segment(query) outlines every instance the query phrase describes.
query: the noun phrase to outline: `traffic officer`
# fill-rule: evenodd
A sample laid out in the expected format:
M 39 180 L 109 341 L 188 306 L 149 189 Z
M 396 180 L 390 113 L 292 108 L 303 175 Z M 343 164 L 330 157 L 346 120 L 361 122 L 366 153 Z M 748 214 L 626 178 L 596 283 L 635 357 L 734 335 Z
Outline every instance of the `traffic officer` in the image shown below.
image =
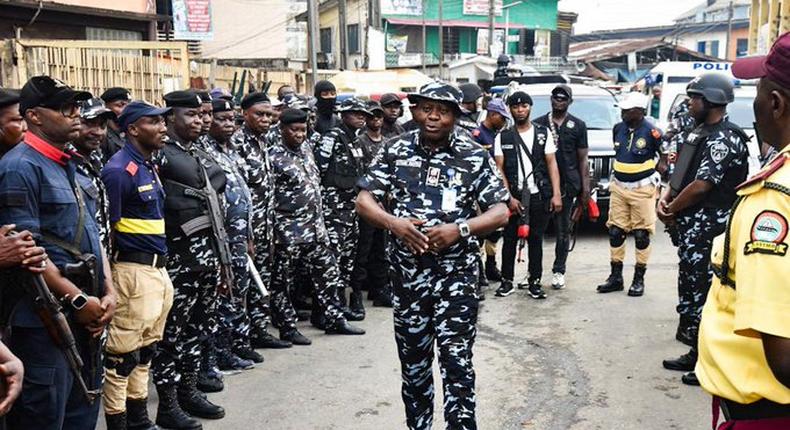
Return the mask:
M 364 285 L 369 289 L 368 297 L 373 300 L 373 306 L 391 307 L 391 290 L 388 273 L 388 264 L 386 260 L 386 235 L 384 230 L 374 227 L 361 218 L 358 218 L 359 236 L 351 281 L 353 291 L 360 291 Z M 383 134 L 383 125 L 386 121 L 387 113 L 378 102 L 369 101 L 366 108 L 372 113 L 367 119 L 365 128 L 359 133 L 359 142 L 363 152 L 362 165 L 363 171 L 369 167 L 375 157 L 381 149 L 386 138 Z
M 561 210 L 562 202 L 559 171 L 557 166 L 555 142 L 550 130 L 544 126 L 530 122 L 530 117 L 533 101 L 530 95 L 523 91 L 517 91 L 507 96 L 507 103 L 514 122 L 514 127 L 506 130 L 496 137 L 494 147 L 495 158 L 498 169 L 503 173 L 505 185 L 510 192 L 508 207 L 512 215 L 505 229 L 502 251 L 502 281 L 495 294 L 499 297 L 506 297 L 514 292 L 513 286 L 517 241 L 525 239 L 528 246 L 528 276 L 526 286 L 529 296 L 535 299 L 545 299 L 546 295 L 542 288 L 541 281 L 543 270 L 543 237 L 552 213 Z M 529 227 L 527 236 L 518 237 L 520 227 L 523 232 L 524 227 Z M 519 288 L 523 288 L 524 284 L 519 284 Z
M 394 298 L 395 336 L 401 362 L 402 392 L 409 429 L 430 429 L 432 424 L 434 398 L 432 367 L 435 341 L 438 347 L 444 390 L 444 414 L 448 429 L 475 429 L 475 376 L 472 364 L 472 349 L 475 339 L 478 304 L 474 286 L 478 276 L 476 261 L 480 251 L 474 236 L 485 235 L 506 224 L 508 195 L 494 162 L 486 152 L 455 125 L 460 113 L 461 92 L 440 81 L 422 87 L 419 93 L 409 95 L 410 100 L 425 117 L 418 131 L 402 135 L 400 139 L 390 140 L 359 183 L 361 189 L 357 202 L 358 213 L 373 225 L 389 230 L 394 238 L 388 251 L 392 267 Z M 388 212 L 381 206 L 389 198 Z M 477 216 L 478 204 L 483 212 Z
M 121 115 L 123 109 L 133 100 L 128 89 L 120 87 L 112 87 L 103 92 L 100 97 L 104 102 L 106 107 L 117 116 L 108 122 L 108 129 L 107 136 L 101 147 L 103 159 L 104 163 L 110 158 L 124 145 L 126 140 L 124 133 L 120 128 L 117 122 L 117 118 Z
M 557 160 L 561 181 L 561 190 L 563 197 L 563 210 L 553 216 L 556 236 L 555 249 L 555 257 L 552 269 L 552 279 L 551 284 L 554 289 L 561 289 L 565 287 L 566 264 L 569 251 L 571 218 L 574 199 L 578 199 L 579 207 L 586 208 L 590 197 L 590 185 L 588 159 L 588 143 L 587 128 L 585 122 L 570 113 L 569 109 L 573 102 L 573 94 L 571 86 L 560 84 L 552 90 L 550 99 L 552 111 L 535 119 L 535 123 L 549 128 L 554 136 L 557 149 Z M 577 211 L 579 217 L 582 211 Z
M 398 122 L 399 118 L 403 116 L 403 106 L 400 97 L 394 93 L 384 93 L 380 99 L 380 105 L 384 113 L 383 123 L 381 132 L 385 140 L 398 136 L 406 132 Z
M 267 95 L 261 92 L 246 95 L 241 103 L 244 122 L 231 138 L 232 147 L 237 151 L 238 155 L 247 162 L 243 172 L 253 199 L 253 208 L 252 217 L 255 249 L 253 258 L 264 284 L 269 285 L 271 269 L 271 255 L 273 244 L 273 198 L 270 165 L 267 152 L 266 134 L 271 126 L 273 115 L 271 104 Z M 251 326 L 251 340 L 253 348 L 287 348 L 288 344 L 271 335 L 266 329 L 270 315 L 269 305 L 257 288 L 248 288 L 247 311 Z
M 335 113 L 335 106 L 337 98 L 337 91 L 335 85 L 328 81 L 323 80 L 316 83 L 314 89 L 314 96 L 316 100 L 316 114 L 315 131 L 322 135 L 328 132 L 342 123 Z
M 478 127 L 478 119 L 480 115 L 479 107 L 481 98 L 483 97 L 483 91 L 477 84 L 471 83 L 465 83 L 458 86 L 464 96 L 461 103 L 461 114 L 457 120 L 458 122 L 458 126 L 470 133 Z
M 690 98 L 689 111 L 698 125 L 682 145 L 670 183 L 670 187 L 661 198 L 657 209 L 658 215 L 665 223 L 676 224 L 680 240 L 678 249 L 679 263 L 678 283 L 679 303 L 676 309 L 681 318 L 675 338 L 691 347 L 691 351 L 677 359 L 663 361 L 666 369 L 692 371 L 697 359 L 697 339 L 700 315 L 711 284 L 712 272 L 710 265 L 711 248 L 713 238 L 724 232 L 731 206 L 736 199 L 736 186 L 745 180 L 748 172 L 746 143 L 749 138 L 738 126 L 727 120 L 726 106 L 734 100 L 732 79 L 723 74 L 708 73 L 698 76 L 687 85 L 687 94 Z M 683 383 L 697 384 L 695 375 L 691 372 L 683 376 Z
M 712 262 L 715 275 L 708 299 L 703 309 L 699 337 L 699 358 L 695 371 L 703 388 L 714 397 L 714 422 L 718 422 L 718 402 L 726 421 L 724 429 L 769 429 L 790 428 L 790 331 L 790 313 L 787 308 L 790 298 L 787 280 L 790 276 L 788 260 L 788 219 L 790 215 L 790 33 L 785 33 L 775 43 L 768 55 L 739 60 L 733 65 L 732 72 L 739 79 L 760 79 L 754 105 L 757 135 L 781 153 L 755 177 L 740 186 L 725 234 L 714 239 Z
M 611 273 L 606 282 L 596 287 L 599 294 L 624 290 L 623 271 L 623 264 L 626 248 L 626 235 L 633 234 L 636 252 L 636 263 L 633 281 L 627 295 L 634 297 L 642 296 L 644 292 L 644 277 L 651 249 L 651 237 L 655 231 L 656 216 L 655 205 L 660 176 L 656 169 L 656 159 L 660 153 L 662 133 L 645 119 L 648 101 L 647 96 L 638 92 L 630 92 L 620 103 L 622 121 L 613 127 L 613 137 L 615 156 L 613 167 L 614 176 L 610 186 L 611 196 L 607 226 L 609 230 L 610 256 Z
M 98 419 L 99 402 L 89 402 L 86 395 L 96 396 L 101 383 L 101 351 L 97 341 L 113 316 L 116 300 L 108 262 L 100 241 L 96 219 L 98 191 L 91 180 L 77 171 L 73 159 L 77 154 L 66 152 L 66 144 L 76 138 L 80 128 L 78 103 L 91 97 L 89 93 L 74 90 L 62 82 L 47 76 L 37 76 L 30 79 L 21 90 L 19 109 L 29 126 L 23 143 L 15 146 L 0 161 L 1 225 L 15 224 L 19 230 L 27 230 L 45 250 L 52 262 L 44 273 L 44 279 L 51 292 L 64 305 L 84 366 L 76 376 L 60 346 L 50 335 L 36 309 L 32 295 L 23 294 L 16 303 L 8 323 L 11 334 L 7 341 L 10 348 L 25 365 L 23 392 L 6 419 L 10 429 L 30 429 L 94 428 Z M 77 378 L 82 378 L 90 393 L 83 392 L 79 387 Z M 4 296 L 12 289 L 12 285 L 3 285 Z
M 110 221 L 108 216 L 109 205 L 104 184 L 101 179 L 101 172 L 104 164 L 100 146 L 105 141 L 107 134 L 107 122 L 116 120 L 115 114 L 104 106 L 104 102 L 99 98 L 92 98 L 82 103 L 80 109 L 81 126 L 79 135 L 70 145 L 80 156 L 75 159 L 77 169 L 86 176 L 90 178 L 99 191 L 98 198 L 98 211 L 96 215 L 102 244 L 105 249 L 109 250 Z
M 313 154 L 305 144 L 307 115 L 303 110 L 287 109 L 280 116 L 281 139 L 269 148 L 269 156 L 272 163 L 275 204 L 275 235 L 274 270 L 272 284 L 273 320 L 280 329 L 280 338 L 296 345 L 308 345 L 312 342 L 296 329 L 297 316 L 292 303 L 290 289 L 295 285 L 294 278 L 297 269 L 304 268 L 314 286 L 314 312 L 323 312 L 326 334 L 363 335 L 365 330 L 349 325 L 337 303 L 335 293 L 339 289 L 340 276 L 335 253 L 330 250 L 329 236 L 324 221 L 321 196 L 320 178 Z
M 152 371 L 159 398 L 157 423 L 167 428 L 200 428 L 200 424 L 184 412 L 201 418 L 216 419 L 224 417 L 224 409 L 210 402 L 196 387 L 201 352 L 200 347 L 216 305 L 218 290 L 230 287 L 220 274 L 219 250 L 226 238 L 215 237 L 212 226 L 214 221 L 209 205 L 222 206 L 216 199 L 224 192 L 226 178 L 220 167 L 206 155 L 194 147 L 202 128 L 200 96 L 188 91 L 175 91 L 164 95 L 165 104 L 173 109 L 167 113 L 167 134 L 165 147 L 160 150 L 156 161 L 165 193 L 165 227 L 168 257 L 166 266 L 174 287 L 173 307 L 168 317 L 163 336 L 153 359 Z
M 163 116 L 169 112 L 170 108 L 161 109 L 140 101 L 129 103 L 117 121 L 127 141 L 101 171 L 101 178 L 107 191 L 112 241 L 112 275 L 119 295 L 115 316 L 109 326 L 106 350 L 103 401 L 108 430 L 139 429 L 156 429 L 147 412 L 149 369 L 158 342 L 162 337 L 167 316 L 173 301 L 173 286 L 165 267 L 167 259 L 164 214 L 165 197 L 163 188 L 152 160 L 153 153 L 163 148 L 166 129 Z M 90 113 L 102 115 L 101 109 L 83 109 L 83 117 Z M 163 426 L 174 422 L 160 421 Z
M 323 204 L 324 218 L 329 235 L 331 247 L 340 270 L 340 289 L 338 293 L 341 304 L 345 305 L 345 287 L 349 286 L 353 270 L 358 237 L 357 217 L 354 209 L 357 193 L 355 187 L 357 180 L 362 176 L 364 151 L 357 136 L 371 114 L 367 109 L 365 103 L 359 99 L 352 97 L 343 102 L 337 110 L 341 115 L 341 124 L 324 134 L 318 147 L 315 148 L 315 159 L 321 178 L 322 187 L 321 194 Z M 346 317 L 352 321 L 364 320 L 365 313 L 360 285 L 355 284 L 348 301 L 349 307 Z
M 22 141 L 27 127 L 25 120 L 19 111 L 19 92 L 14 90 L 0 89 L 0 157 Z

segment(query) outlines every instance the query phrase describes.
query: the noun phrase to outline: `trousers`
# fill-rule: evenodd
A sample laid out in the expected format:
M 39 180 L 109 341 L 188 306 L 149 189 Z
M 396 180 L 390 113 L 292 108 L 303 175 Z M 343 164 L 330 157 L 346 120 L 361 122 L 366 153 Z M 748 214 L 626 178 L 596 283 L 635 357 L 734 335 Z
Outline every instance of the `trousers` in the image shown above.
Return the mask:
M 528 255 L 528 271 L 530 280 L 542 279 L 543 240 L 550 217 L 545 202 L 537 192 L 530 197 L 530 233 L 527 239 Z M 502 250 L 502 278 L 509 281 L 514 281 L 515 262 L 517 251 L 519 217 L 518 214 L 511 216 L 505 229 Z

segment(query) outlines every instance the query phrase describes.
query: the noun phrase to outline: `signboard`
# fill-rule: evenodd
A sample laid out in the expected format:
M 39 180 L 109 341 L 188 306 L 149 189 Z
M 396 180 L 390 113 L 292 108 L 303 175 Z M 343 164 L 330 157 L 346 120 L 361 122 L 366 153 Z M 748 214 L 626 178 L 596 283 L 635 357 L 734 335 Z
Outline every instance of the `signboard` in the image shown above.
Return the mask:
M 405 53 L 407 50 L 408 39 L 408 35 L 403 35 L 387 34 L 386 48 L 387 52 L 392 52 Z
M 381 0 L 381 13 L 384 15 L 411 15 L 422 16 L 422 6 L 423 0 Z
M 489 42 L 488 38 L 489 34 L 488 29 L 478 29 L 477 34 L 477 53 L 480 55 L 487 55 L 492 54 L 495 56 L 503 52 L 504 38 L 504 30 L 498 29 L 494 29 L 494 39 L 493 46 L 489 47 Z M 489 48 L 493 50 L 489 53 Z
M 489 0 L 463 0 L 463 14 L 467 15 L 488 16 L 489 14 L 490 3 Z M 498 16 L 502 16 L 503 0 L 495 0 L 495 14 Z
M 174 39 L 179 40 L 213 40 L 213 28 L 212 21 L 211 0 L 172 0 L 172 10 Z

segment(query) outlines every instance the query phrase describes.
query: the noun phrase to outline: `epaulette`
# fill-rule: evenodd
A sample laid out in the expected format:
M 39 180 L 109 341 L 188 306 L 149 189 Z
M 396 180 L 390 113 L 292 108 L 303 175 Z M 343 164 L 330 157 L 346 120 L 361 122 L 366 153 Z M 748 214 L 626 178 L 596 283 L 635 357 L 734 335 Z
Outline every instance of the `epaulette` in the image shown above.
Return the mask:
M 138 170 L 138 165 L 133 161 L 129 161 L 129 162 L 126 166 L 125 171 L 131 175 L 131 176 L 135 176 Z
M 770 163 L 754 176 L 741 184 L 736 189 L 738 190 L 763 181 L 782 168 L 790 156 L 786 151 L 785 153 L 781 153 Z

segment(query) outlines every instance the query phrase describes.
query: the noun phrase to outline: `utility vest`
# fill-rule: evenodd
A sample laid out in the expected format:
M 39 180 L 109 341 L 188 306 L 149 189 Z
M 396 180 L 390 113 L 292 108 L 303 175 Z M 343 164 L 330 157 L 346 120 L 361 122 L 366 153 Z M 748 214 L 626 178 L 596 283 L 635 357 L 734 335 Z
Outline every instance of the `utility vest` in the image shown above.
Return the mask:
M 504 166 L 505 176 L 510 187 L 510 191 L 513 196 L 519 196 L 521 191 L 526 185 L 526 176 L 523 183 L 519 185 L 519 177 L 520 163 L 525 162 L 519 160 L 519 150 L 525 144 L 518 133 L 517 129 L 514 127 L 504 131 L 500 135 L 500 141 L 504 159 Z M 546 200 L 551 198 L 553 193 L 545 158 L 545 147 L 548 137 L 548 129 L 541 125 L 532 123 L 532 130 L 535 134 L 530 159 L 532 166 L 531 174 L 542 198 Z
M 321 184 L 325 187 L 334 187 L 339 189 L 348 190 L 354 189 L 358 180 L 363 173 L 362 162 L 363 153 L 361 149 L 354 147 L 353 142 L 349 137 L 344 128 L 337 128 L 331 130 L 328 135 L 334 138 L 334 145 L 328 167 Z M 339 157 L 340 153 L 345 156 Z

